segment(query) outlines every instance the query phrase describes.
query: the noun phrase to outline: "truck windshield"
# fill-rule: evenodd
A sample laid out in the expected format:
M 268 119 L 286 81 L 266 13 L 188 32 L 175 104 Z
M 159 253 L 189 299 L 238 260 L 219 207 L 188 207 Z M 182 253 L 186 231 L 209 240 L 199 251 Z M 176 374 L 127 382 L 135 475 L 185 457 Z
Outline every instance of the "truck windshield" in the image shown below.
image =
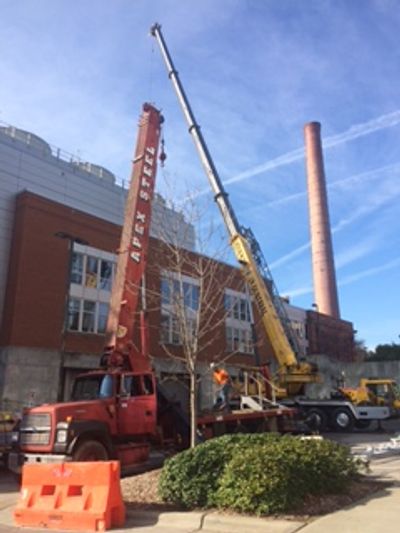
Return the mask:
M 71 401 L 92 400 L 90 399 L 107 398 L 112 397 L 113 393 L 113 377 L 108 374 L 103 375 L 86 376 L 78 378 L 75 381 L 72 393 Z

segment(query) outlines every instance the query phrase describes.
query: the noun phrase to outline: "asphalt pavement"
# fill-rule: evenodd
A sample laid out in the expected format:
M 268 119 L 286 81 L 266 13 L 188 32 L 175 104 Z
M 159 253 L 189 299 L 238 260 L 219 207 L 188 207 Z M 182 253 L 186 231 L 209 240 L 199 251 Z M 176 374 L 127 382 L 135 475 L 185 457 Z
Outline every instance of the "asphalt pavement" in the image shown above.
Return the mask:
M 373 494 L 339 511 L 307 521 L 266 518 L 251 518 L 214 511 L 196 512 L 174 512 L 164 513 L 129 511 L 125 527 L 121 529 L 112 529 L 116 533 L 192 533 L 196 532 L 209 533 L 294 533 L 300 531 L 304 533 L 380 533 L 384 531 L 395 531 L 399 530 L 400 512 L 400 441 L 395 440 L 397 426 L 392 426 L 392 433 L 376 432 L 330 435 L 329 437 L 349 445 L 354 453 L 369 457 L 372 476 L 391 482 L 392 484 L 383 490 Z M 13 525 L 12 513 L 18 497 L 18 485 L 3 469 L 0 473 L 0 533 L 14 533 L 22 529 Z M 37 532 L 46 530 L 23 528 L 27 532 Z

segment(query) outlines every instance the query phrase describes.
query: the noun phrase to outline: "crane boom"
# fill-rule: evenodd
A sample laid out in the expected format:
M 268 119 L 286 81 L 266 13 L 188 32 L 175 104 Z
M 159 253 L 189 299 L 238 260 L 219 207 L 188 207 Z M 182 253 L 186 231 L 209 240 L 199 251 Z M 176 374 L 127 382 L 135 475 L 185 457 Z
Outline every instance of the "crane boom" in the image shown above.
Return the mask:
M 132 169 L 130 186 L 126 203 L 124 220 L 118 253 L 117 269 L 112 288 L 110 304 L 106 330 L 106 353 L 109 357 L 108 363 L 121 364 L 121 359 L 128 359 L 130 367 L 138 371 L 148 370 L 149 366 L 146 343 L 145 326 L 141 316 L 142 340 L 140 349 L 134 348 L 133 343 L 134 326 L 137 320 L 141 286 L 146 266 L 150 227 L 151 211 L 151 204 L 154 193 L 158 150 L 161 132 L 161 125 L 164 120 L 159 110 L 150 104 L 145 102 L 139 122 L 139 129 Z
M 258 307 L 266 334 L 271 343 L 279 368 L 278 372 L 281 380 L 286 383 L 301 384 L 316 381 L 315 370 L 310 364 L 298 362 L 296 353 L 300 354 L 297 341 L 290 331 L 289 320 L 286 316 L 268 269 L 265 269 L 266 263 L 262 256 L 260 248 L 252 233 L 240 226 L 226 192 L 224 188 L 198 124 L 196 120 L 165 42 L 160 25 L 156 23 L 151 27 L 151 33 L 156 39 L 160 48 L 169 76 L 174 88 L 199 155 L 214 194 L 215 200 L 220 210 L 228 232 L 233 250 Z

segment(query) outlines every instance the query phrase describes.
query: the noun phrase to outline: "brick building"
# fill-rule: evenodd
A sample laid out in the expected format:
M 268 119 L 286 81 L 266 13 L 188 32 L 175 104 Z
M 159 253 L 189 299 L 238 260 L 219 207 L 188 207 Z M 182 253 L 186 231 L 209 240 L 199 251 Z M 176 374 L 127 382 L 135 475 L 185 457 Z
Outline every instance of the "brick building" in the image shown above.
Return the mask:
M 75 374 L 98 366 L 104 343 L 104 332 L 117 246 L 119 242 L 126 192 L 106 169 L 75 160 L 48 145 L 45 141 L 29 133 L 7 127 L 0 130 L 0 398 L 14 407 L 54 400 L 67 395 Z M 150 341 L 150 351 L 158 376 L 171 384 L 172 394 L 184 401 L 185 389 L 180 385 L 185 379 L 185 367 L 179 360 L 169 357 L 166 351 L 180 356 L 180 341 L 174 323 L 172 300 L 175 272 L 158 230 L 162 221 L 168 219 L 168 224 L 186 254 L 184 280 L 188 309 L 195 313 L 198 295 L 198 280 L 195 263 L 205 258 L 194 253 L 194 229 L 182 219 L 182 214 L 171 211 L 158 195 L 153 203 L 153 223 L 147 277 Z M 199 372 L 208 370 L 208 360 L 216 358 L 225 359 L 228 365 L 263 363 L 271 357 L 270 345 L 259 327 L 256 353 L 251 338 L 251 321 L 248 298 L 239 272 L 235 267 L 215 262 L 213 273 L 215 290 L 210 291 L 215 299 L 213 320 L 217 325 L 204 340 L 204 349 L 200 359 Z M 338 357 L 337 338 L 341 337 L 340 358 L 350 360 L 352 353 L 353 331 L 350 323 L 332 320 L 320 314 L 286 306 L 305 352 L 322 353 L 322 345 L 326 353 Z M 210 378 L 202 382 L 200 401 L 207 406 L 213 393 Z
M 55 399 L 63 393 L 67 394 L 72 379 L 78 372 L 97 367 L 104 345 L 104 335 L 113 271 L 116 260 L 114 252 L 118 247 L 121 227 L 26 191 L 18 194 L 16 201 L 13 236 L 10 256 L 9 271 L 0 341 L 7 365 L 4 375 L 3 392 L 11 400 L 33 401 Z M 207 310 L 216 326 L 206 330 L 201 342 L 208 348 L 200 353 L 200 359 L 205 369 L 208 361 L 227 358 L 230 364 L 256 364 L 251 334 L 251 322 L 242 276 L 234 267 L 202 257 L 202 261 L 214 263 L 212 271 L 204 282 L 215 301 Z M 176 270 L 168 255 L 167 246 L 157 239 L 151 238 L 146 282 L 148 293 L 150 350 L 156 369 L 165 374 L 184 374 L 184 365 L 175 363 L 182 355 L 179 333 L 174 325 L 173 293 Z M 183 249 L 186 265 L 179 275 L 184 277 L 184 289 L 188 309 L 196 313 L 199 308 L 198 274 L 193 271 L 199 256 L 193 252 Z M 267 342 L 263 342 L 257 356 L 265 363 L 270 352 Z M 227 298 L 232 312 L 226 316 Z M 139 342 L 138 330 L 135 342 Z M 173 353 L 173 361 L 167 354 Z

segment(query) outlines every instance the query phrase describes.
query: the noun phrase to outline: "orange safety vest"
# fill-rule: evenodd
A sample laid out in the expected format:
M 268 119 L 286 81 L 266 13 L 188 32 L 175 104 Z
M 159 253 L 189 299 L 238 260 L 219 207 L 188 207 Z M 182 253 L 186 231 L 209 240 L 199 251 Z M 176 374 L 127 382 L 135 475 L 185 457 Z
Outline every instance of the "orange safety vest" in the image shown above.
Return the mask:
M 215 370 L 213 375 L 214 379 L 215 382 L 219 385 L 225 385 L 229 380 L 229 374 L 223 369 L 219 369 Z

